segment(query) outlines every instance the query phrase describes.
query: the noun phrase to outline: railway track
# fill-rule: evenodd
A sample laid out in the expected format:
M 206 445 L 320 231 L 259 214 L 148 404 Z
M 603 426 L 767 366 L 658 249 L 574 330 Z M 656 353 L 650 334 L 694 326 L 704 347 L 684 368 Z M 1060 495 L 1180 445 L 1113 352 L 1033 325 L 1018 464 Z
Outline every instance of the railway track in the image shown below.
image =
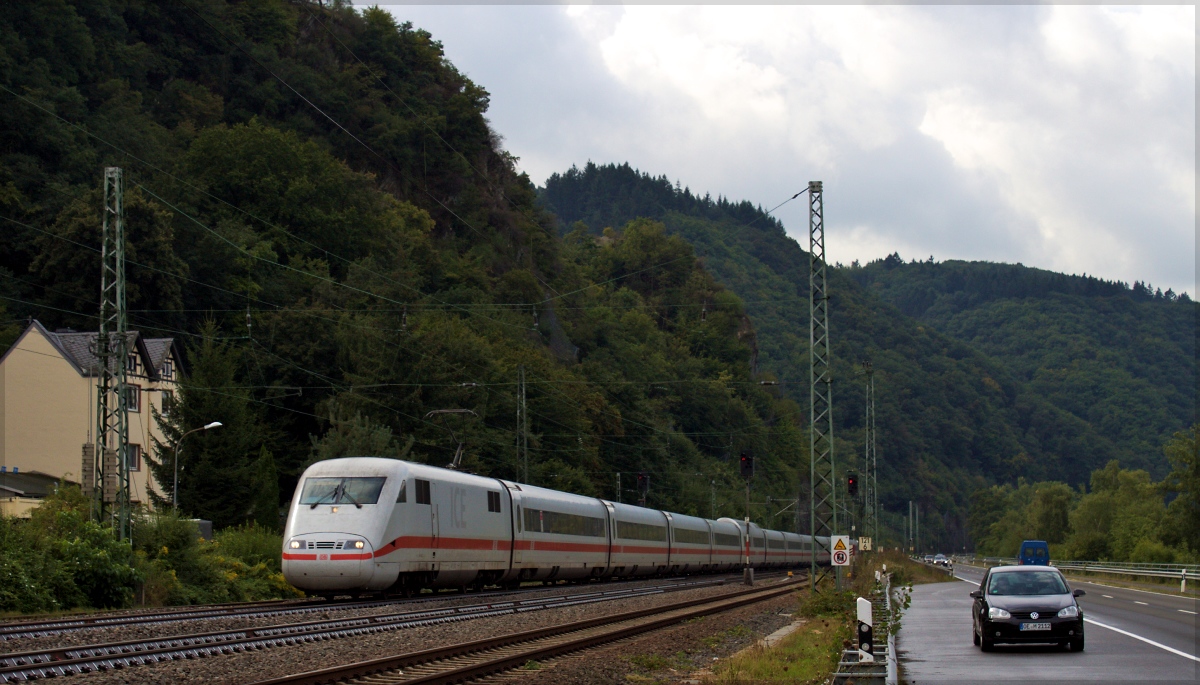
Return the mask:
M 670 626 L 692 618 L 726 611 L 794 592 L 801 584 L 789 579 L 768 588 L 739 591 L 721 597 L 688 600 L 665 606 L 591 619 L 406 654 L 261 681 L 252 685 L 324 685 L 332 683 L 430 685 L 468 682 L 518 668 L 532 661 L 541 661 Z
M 0 642 L 65 634 L 87 630 L 228 618 L 261 618 L 319 613 L 331 610 L 366 609 L 399 604 L 418 604 L 460 598 L 464 595 L 434 593 L 430 596 L 383 598 L 363 600 L 335 601 L 319 599 L 268 600 L 257 602 L 243 602 L 157 609 L 132 612 L 112 612 L 63 618 L 0 622 Z M 508 596 L 538 588 L 528 588 L 524 590 L 493 590 L 475 594 L 475 596 Z
M 93 629 L 202 620 L 217 618 L 241 617 L 254 618 L 281 615 L 311 613 L 349 608 L 367 608 L 395 603 L 403 600 L 378 600 L 339 602 L 330 602 L 323 600 L 267 600 L 269 601 L 206 605 L 156 610 L 138 613 L 123 613 L 101 614 L 67 618 L 0 623 L 0 642 L 16 639 L 42 637 Z
M 726 579 L 705 579 L 647 586 L 503 601 L 453 607 L 444 607 L 377 615 L 294 623 L 255 628 L 217 631 L 155 639 L 146 639 L 0 654 L 0 682 L 23 682 L 28 680 L 128 667 L 149 663 L 212 656 L 431 625 L 460 621 L 488 616 L 513 615 L 542 610 L 654 595 L 725 584 Z

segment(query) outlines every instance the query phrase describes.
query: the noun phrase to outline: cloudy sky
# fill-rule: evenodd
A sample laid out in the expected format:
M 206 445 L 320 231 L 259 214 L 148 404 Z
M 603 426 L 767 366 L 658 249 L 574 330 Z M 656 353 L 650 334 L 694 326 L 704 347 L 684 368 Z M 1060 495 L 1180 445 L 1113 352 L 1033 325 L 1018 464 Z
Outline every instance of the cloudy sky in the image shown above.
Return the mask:
M 655 176 L 664 174 L 694 190 L 773 207 L 813 180 L 824 180 L 828 255 L 831 261 L 869 260 L 898 251 L 904 258 L 971 259 L 1011 262 L 1196 293 L 1196 7 L 1031 6 L 1027 7 L 876 6 L 868 7 L 764 6 L 451 6 L 385 5 L 397 18 L 432 32 L 454 65 L 491 93 L 490 121 L 536 184 L 574 164 L 626 162 Z M 777 213 L 789 232 L 807 246 L 807 205 L 795 201 Z

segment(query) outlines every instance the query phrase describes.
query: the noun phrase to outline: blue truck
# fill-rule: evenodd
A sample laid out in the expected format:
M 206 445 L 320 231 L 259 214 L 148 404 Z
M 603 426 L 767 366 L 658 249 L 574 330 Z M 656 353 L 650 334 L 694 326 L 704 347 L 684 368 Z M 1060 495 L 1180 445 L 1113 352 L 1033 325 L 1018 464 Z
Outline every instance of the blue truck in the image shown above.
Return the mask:
M 1018 565 L 1035 565 L 1046 566 L 1050 565 L 1050 555 L 1048 545 L 1045 541 L 1035 540 L 1026 540 L 1021 543 L 1017 559 Z

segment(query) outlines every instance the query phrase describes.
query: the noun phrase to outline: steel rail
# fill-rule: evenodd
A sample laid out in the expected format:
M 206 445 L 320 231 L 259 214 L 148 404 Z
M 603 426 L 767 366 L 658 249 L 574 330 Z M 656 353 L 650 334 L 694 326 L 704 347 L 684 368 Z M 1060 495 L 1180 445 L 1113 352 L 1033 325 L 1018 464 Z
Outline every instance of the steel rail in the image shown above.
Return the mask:
M 397 683 L 428 685 L 463 682 L 519 667 L 531 661 L 546 659 L 665 627 L 693 618 L 729 610 L 794 592 L 799 587 L 798 578 L 784 581 L 773 588 L 742 590 L 719 597 L 699 598 L 662 606 L 542 628 L 438 648 L 260 681 L 252 685 L 322 685 L 370 676 L 372 683 L 389 682 L 389 671 Z M 404 674 L 404 670 L 433 663 L 441 661 L 444 668 L 432 673 Z M 656 620 L 621 626 L 657 614 Z M 523 644 L 529 645 L 515 652 L 506 648 Z M 505 651 L 488 658 L 488 652 Z M 591 631 L 611 625 L 609 630 Z
M 295 598 L 254 601 L 215 603 L 202 605 L 172 606 L 166 607 L 147 607 L 110 610 L 93 610 L 71 615 L 69 619 L 59 615 L 35 615 L 11 621 L 0 621 L 0 631 L 22 626 L 49 624 L 60 622 L 87 620 L 99 618 L 127 617 L 134 618 L 154 614 L 164 615 L 202 609 L 218 609 L 248 607 L 262 607 L 276 605 L 301 604 L 311 604 L 323 600 L 319 598 Z
M 420 626 L 441 624 L 491 616 L 518 614 L 554 608 L 604 602 L 725 584 L 725 579 L 706 579 L 699 581 L 573 594 L 454 607 L 447 607 L 390 614 L 333 619 L 151 639 L 146 639 L 15 653 L 0 654 L 0 682 L 22 682 L 26 680 L 126 667 L 156 662 L 209 656 L 382 632 Z
M 70 619 L 46 620 L 0 624 L 0 641 L 56 635 L 92 629 L 192 621 L 220 618 L 252 618 L 294 614 L 313 613 L 330 610 L 369 608 L 413 600 L 375 600 L 327 603 L 323 599 L 318 602 L 299 600 L 271 600 L 275 603 L 248 603 L 203 605 L 172 610 L 135 614 L 104 614 Z M 278 606 L 278 602 L 305 602 L 301 604 Z

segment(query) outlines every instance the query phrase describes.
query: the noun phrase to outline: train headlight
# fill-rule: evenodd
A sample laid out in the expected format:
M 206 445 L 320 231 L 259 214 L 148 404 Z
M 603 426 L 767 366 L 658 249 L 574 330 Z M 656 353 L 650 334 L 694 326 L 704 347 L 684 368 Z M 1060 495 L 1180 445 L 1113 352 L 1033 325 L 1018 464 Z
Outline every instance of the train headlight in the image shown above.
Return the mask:
M 301 549 L 301 541 L 296 540 L 291 540 L 288 546 L 292 549 Z
M 357 549 L 363 549 L 365 545 L 364 541 L 359 540 L 354 542 L 354 547 Z

